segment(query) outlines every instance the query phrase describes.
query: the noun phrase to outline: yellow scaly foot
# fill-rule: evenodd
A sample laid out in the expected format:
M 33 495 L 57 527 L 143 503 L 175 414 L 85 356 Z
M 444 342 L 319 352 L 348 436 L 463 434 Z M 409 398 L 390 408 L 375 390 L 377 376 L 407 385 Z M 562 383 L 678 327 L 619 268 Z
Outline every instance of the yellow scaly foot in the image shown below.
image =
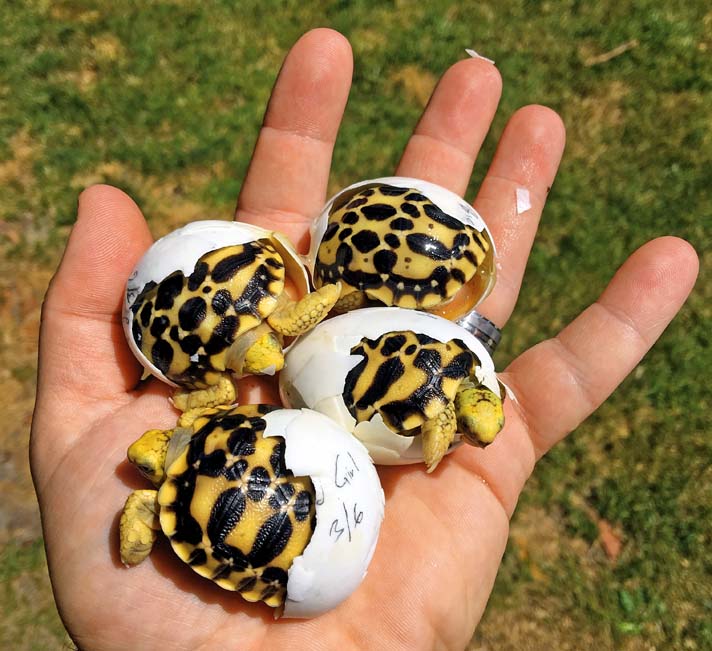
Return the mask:
M 143 561 L 150 553 L 157 537 L 157 533 L 160 529 L 158 515 L 157 490 L 134 490 L 129 496 L 125 504 L 120 521 L 120 554 L 122 562 L 126 565 L 136 565 Z
M 221 375 L 218 380 L 217 384 L 212 385 L 205 389 L 200 389 L 191 391 L 184 389 L 178 389 L 174 394 L 172 400 L 175 407 L 181 411 L 185 412 L 193 409 L 223 405 L 232 405 L 236 400 L 236 393 L 234 385 L 231 379 L 226 375 Z
M 334 312 L 339 313 L 344 313 L 353 310 L 366 307 L 368 306 L 369 302 L 368 298 L 365 292 L 359 291 L 355 291 L 341 297 L 335 304 L 333 307 Z
M 449 402 L 445 409 L 435 417 L 425 422 L 421 427 L 423 451 L 423 458 L 426 464 L 428 473 L 433 472 L 447 451 L 454 438 L 457 428 L 457 422 L 453 403 Z
M 267 317 L 268 324 L 277 332 L 286 336 L 298 336 L 308 331 L 325 318 L 340 296 L 341 288 L 341 283 L 324 285 L 320 289 L 306 295 L 298 302 L 289 304 L 282 308 L 277 310 Z

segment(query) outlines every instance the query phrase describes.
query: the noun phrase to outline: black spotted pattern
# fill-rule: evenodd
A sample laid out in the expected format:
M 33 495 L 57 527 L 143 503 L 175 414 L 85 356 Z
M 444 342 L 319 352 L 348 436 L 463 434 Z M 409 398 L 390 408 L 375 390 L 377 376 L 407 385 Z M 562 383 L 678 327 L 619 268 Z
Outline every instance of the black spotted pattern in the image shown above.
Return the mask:
M 403 217 L 399 217 L 390 222 L 389 227 L 394 231 L 408 231 L 412 230 L 415 226 L 413 220 Z M 390 234 L 398 237 L 394 232 Z
M 374 265 L 378 273 L 383 274 L 391 274 L 398 258 L 397 254 L 391 250 L 386 249 L 377 251 L 374 255 Z
M 205 280 L 210 267 L 204 262 L 198 262 L 195 266 L 193 271 L 188 278 L 187 286 L 190 291 L 195 291 L 202 285 Z
M 397 214 L 396 208 L 387 204 L 377 204 L 366 205 L 361 208 L 361 212 L 368 220 L 381 221 L 389 219 Z
M 143 307 L 140 312 L 140 316 L 139 317 L 141 325 L 145 328 L 149 326 L 151 319 L 152 312 L 153 306 L 152 302 L 148 301 Z
M 322 241 L 328 242 L 334 237 L 339 230 L 339 225 L 340 224 L 336 223 L 329 224 L 322 237 Z M 353 213 L 354 215 L 357 213 Z
M 401 244 L 401 241 L 399 237 L 393 233 L 387 233 L 384 237 L 384 241 L 393 249 L 399 248 Z
M 352 243 L 360 253 L 368 253 L 380 245 L 380 239 L 377 233 L 371 230 L 361 230 L 352 237 Z M 350 229 L 347 229 L 350 233 Z
M 157 287 L 156 291 L 155 310 L 168 310 L 172 308 L 176 298 L 182 292 L 184 279 L 182 272 L 174 272 L 162 281 Z
M 178 315 L 180 328 L 187 332 L 195 329 L 200 325 L 207 315 L 207 306 L 204 298 L 198 296 L 190 298 L 180 307 Z
M 170 320 L 165 316 L 160 316 L 152 322 L 150 327 L 150 331 L 153 336 L 157 338 L 161 336 L 170 325 Z
M 232 297 L 229 291 L 222 289 L 214 293 L 212 300 L 211 305 L 214 312 L 219 315 L 223 315 L 228 310 L 232 303 Z
M 224 541 L 225 537 L 233 530 L 235 526 L 240 520 L 245 510 L 246 500 L 244 492 L 237 488 L 229 488 L 218 495 L 213 506 L 208 524 L 207 533 L 214 547 Z
M 154 365 L 163 373 L 167 373 L 173 358 L 173 349 L 169 343 L 161 339 L 156 340 L 151 350 L 151 359 Z
M 424 234 L 418 233 L 413 233 L 406 236 L 406 242 L 410 250 L 414 253 L 422 255 L 440 261 L 449 259 L 452 251 L 436 239 Z
M 403 334 L 394 334 L 386 337 L 381 347 L 381 353 L 385 356 L 389 357 L 402 348 L 407 343 L 407 337 Z M 378 348 L 378 342 L 375 340 L 368 342 L 372 349 Z M 411 355 L 413 351 L 410 346 Z

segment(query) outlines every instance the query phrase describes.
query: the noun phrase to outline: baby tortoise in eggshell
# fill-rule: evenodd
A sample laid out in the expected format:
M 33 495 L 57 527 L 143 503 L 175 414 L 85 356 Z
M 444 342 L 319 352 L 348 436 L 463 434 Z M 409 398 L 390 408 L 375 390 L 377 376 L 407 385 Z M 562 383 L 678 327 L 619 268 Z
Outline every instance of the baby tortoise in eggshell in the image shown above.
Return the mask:
M 458 430 L 469 444 L 482 446 L 491 443 L 504 424 L 502 401 L 495 393 L 480 384 L 474 374 L 479 361 L 460 339 L 453 339 L 444 343 L 426 335 L 409 331 L 397 331 L 384 334 L 374 340 L 363 338 L 359 344 L 351 349 L 351 355 L 360 355 L 364 358 L 347 374 L 343 396 L 347 408 L 358 422 L 369 421 L 377 412 L 392 431 L 405 436 L 422 435 L 424 460 L 430 473 L 434 470 L 448 449 Z
M 345 193 L 332 208 L 324 234 L 316 256 L 314 282 L 317 287 L 340 281 L 342 285 L 341 296 L 334 309 L 341 312 L 365 306 L 374 301 L 379 304 L 427 310 L 449 318 L 457 318 L 474 306 L 486 290 L 494 271 L 492 243 L 487 232 L 478 230 L 446 213 L 417 189 L 380 183 L 360 188 L 354 193 Z
M 138 348 L 167 378 L 183 389 L 173 400 L 180 409 L 232 403 L 235 399 L 234 388 L 227 375 L 229 371 L 241 374 L 272 374 L 283 367 L 282 336 L 298 336 L 309 330 L 326 316 L 339 296 L 340 285 L 327 285 L 297 301 L 292 301 L 285 291 L 285 267 L 282 257 L 268 238 L 229 246 L 207 252 L 198 259 L 191 273 L 187 276 L 180 270 L 173 272 L 159 283 L 149 282 L 142 288 L 131 308 L 133 315 L 132 335 Z
M 302 554 L 310 540 L 316 524 L 314 487 L 309 477 L 295 477 L 285 466 L 283 438 L 262 436 L 267 425 L 261 416 L 277 407 L 250 405 L 241 407 L 203 409 L 189 426 L 164 431 L 149 430 L 128 449 L 129 460 L 159 488 L 155 490 L 135 490 L 129 496 L 120 519 L 120 550 L 122 561 L 129 566 L 139 563 L 149 555 L 160 529 L 167 535 L 176 554 L 196 572 L 228 590 L 239 591 L 247 601 L 263 601 L 272 607 L 281 607 L 285 600 L 288 571 L 294 559 Z

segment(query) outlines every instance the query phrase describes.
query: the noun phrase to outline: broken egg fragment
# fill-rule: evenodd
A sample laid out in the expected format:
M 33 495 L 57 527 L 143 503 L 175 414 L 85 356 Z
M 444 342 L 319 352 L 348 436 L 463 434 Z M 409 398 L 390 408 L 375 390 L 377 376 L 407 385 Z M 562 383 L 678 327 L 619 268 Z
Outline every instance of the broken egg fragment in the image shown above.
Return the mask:
M 291 407 L 307 407 L 325 414 L 362 441 L 377 464 L 397 465 L 426 461 L 431 469 L 441 456 L 460 442 L 465 434 L 463 410 L 473 405 L 472 391 L 490 400 L 479 405 L 479 414 L 484 409 L 487 422 L 486 432 L 481 427 L 476 441 L 467 435 L 467 441 L 484 446 L 492 441 L 503 424 L 501 402 L 504 397 L 490 355 L 478 339 L 455 323 L 429 313 L 398 308 L 366 308 L 331 318 L 297 341 L 287 353 L 285 367 L 280 376 L 280 393 L 285 404 Z M 429 451 L 423 447 L 423 427 L 437 418 L 443 419 L 445 426 L 452 428 L 452 420 L 457 418 L 457 430 L 451 439 L 440 441 L 445 446 L 438 458 L 428 461 Z M 461 391 L 467 386 L 470 393 L 466 396 Z
M 374 551 L 384 513 L 384 496 L 377 473 L 365 447 L 335 423 L 321 414 L 307 409 L 297 410 L 284 409 L 269 413 L 265 418 L 267 425 L 266 436 L 282 436 L 285 441 L 285 464 L 294 474 L 307 476 L 311 479 L 315 493 L 316 527 L 303 554 L 295 559 L 289 571 L 284 617 L 312 617 L 332 609 L 351 594 L 363 580 Z
M 445 188 L 422 180 L 405 177 L 384 177 L 352 184 L 332 197 L 312 226 L 309 262 L 315 287 L 341 281 L 341 296 L 334 308 L 338 313 L 375 304 L 425 310 L 455 321 L 468 313 L 490 293 L 495 281 L 495 251 L 492 236 L 482 218 L 465 200 Z
M 349 596 L 363 580 L 375 548 L 384 509 L 384 497 L 376 471 L 363 445 L 324 415 L 308 410 L 288 410 L 257 405 L 205 409 L 190 426 L 168 431 L 159 461 L 166 469 L 164 479 L 153 480 L 159 490 L 135 490 L 127 501 L 120 523 L 121 555 L 126 564 L 139 564 L 150 552 L 159 528 L 167 535 L 176 554 L 196 572 L 228 590 L 237 591 L 248 601 L 261 601 L 278 609 L 275 616 L 312 617 L 330 610 Z M 150 440 L 157 440 L 150 430 L 129 449 L 129 459 L 145 473 L 147 460 L 151 457 Z

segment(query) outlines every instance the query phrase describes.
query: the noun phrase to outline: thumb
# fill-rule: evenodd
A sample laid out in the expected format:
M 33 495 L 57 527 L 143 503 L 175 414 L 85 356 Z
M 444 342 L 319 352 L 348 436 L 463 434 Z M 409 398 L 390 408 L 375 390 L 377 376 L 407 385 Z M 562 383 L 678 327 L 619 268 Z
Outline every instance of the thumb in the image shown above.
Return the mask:
M 71 400 L 107 399 L 134 386 L 140 376 L 140 368 L 125 342 L 121 320 L 121 306 L 126 279 L 139 258 L 153 241 L 147 225 L 137 205 L 123 192 L 110 186 L 96 185 L 80 194 L 77 220 L 71 234 L 62 260 L 48 290 L 43 308 L 40 341 L 38 399 L 57 400 L 59 405 L 71 404 Z

